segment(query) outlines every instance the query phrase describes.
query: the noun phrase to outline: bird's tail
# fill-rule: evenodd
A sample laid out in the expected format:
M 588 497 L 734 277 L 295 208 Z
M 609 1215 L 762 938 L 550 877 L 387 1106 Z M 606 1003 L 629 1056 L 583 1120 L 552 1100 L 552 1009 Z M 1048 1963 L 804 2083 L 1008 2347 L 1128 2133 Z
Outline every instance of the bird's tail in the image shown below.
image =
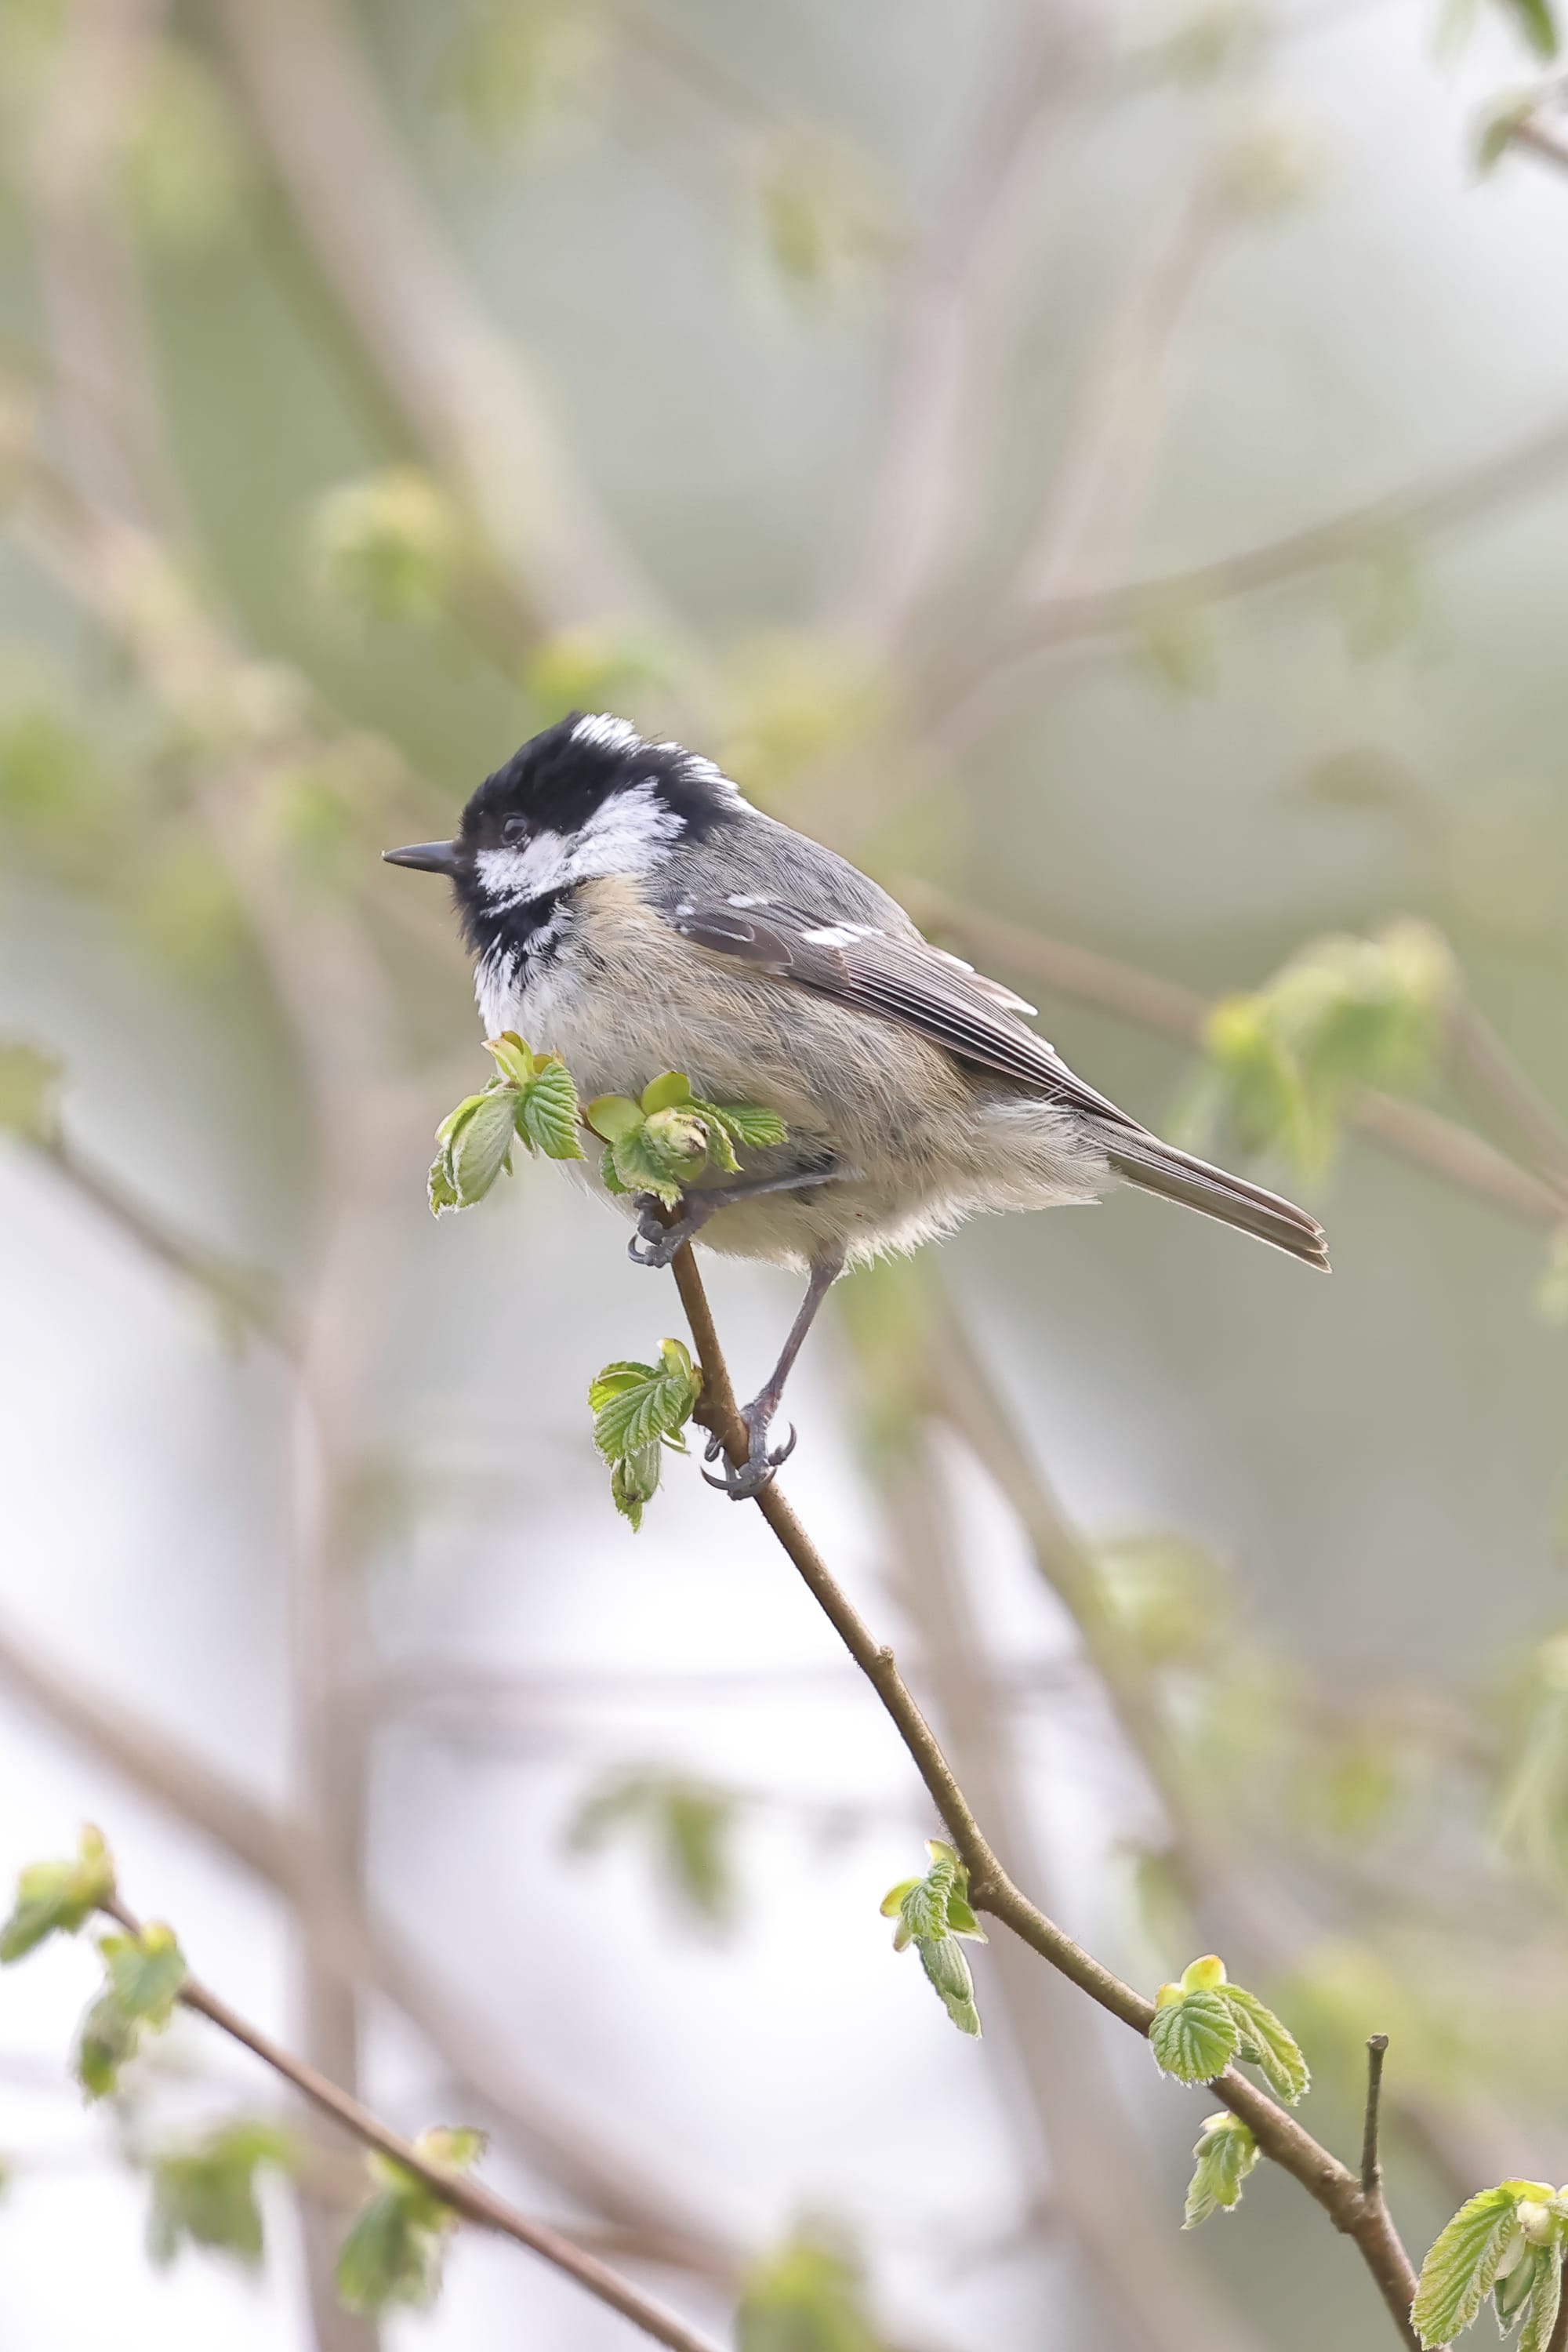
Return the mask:
M 1279 1196 L 1193 1157 L 1148 1133 L 1102 1130 L 1107 1155 L 1113 1169 L 1134 1185 L 1178 1202 L 1253 1235 L 1320 1270 L 1330 1270 L 1325 1234 L 1316 1218 Z

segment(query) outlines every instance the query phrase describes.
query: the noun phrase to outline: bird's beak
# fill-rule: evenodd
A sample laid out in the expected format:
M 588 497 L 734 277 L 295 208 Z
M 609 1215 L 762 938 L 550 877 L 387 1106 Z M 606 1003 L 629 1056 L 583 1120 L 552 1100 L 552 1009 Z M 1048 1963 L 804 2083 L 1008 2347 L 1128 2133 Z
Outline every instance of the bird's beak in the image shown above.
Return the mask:
M 436 841 L 384 851 L 384 861 L 398 866 L 449 876 L 457 871 L 458 845 L 455 841 Z

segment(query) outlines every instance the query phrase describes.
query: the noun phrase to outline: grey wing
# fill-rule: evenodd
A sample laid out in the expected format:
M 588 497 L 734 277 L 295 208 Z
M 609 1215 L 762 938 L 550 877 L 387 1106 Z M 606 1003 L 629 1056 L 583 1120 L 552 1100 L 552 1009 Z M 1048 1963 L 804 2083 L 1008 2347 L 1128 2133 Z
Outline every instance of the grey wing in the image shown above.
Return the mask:
M 1141 1134 L 1144 1130 L 1108 1098 L 1080 1080 L 1050 1045 L 1018 1017 L 1034 1007 L 918 936 L 824 915 L 769 897 L 764 906 L 738 905 L 734 899 L 681 899 L 666 913 L 673 928 L 694 943 L 916 1030 L 963 1060 L 990 1068 L 1037 1089 L 1051 1099 Z

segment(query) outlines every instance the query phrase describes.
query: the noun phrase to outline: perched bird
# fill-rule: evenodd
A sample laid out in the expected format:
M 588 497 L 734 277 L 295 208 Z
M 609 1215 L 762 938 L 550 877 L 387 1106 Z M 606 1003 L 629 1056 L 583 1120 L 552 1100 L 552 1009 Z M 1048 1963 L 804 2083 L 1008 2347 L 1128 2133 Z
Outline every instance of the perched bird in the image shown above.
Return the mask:
M 384 852 L 389 862 L 449 876 L 476 970 L 476 993 L 488 1035 L 515 1029 L 532 1047 L 560 1054 L 585 1095 L 636 1094 L 665 1069 L 685 1073 L 698 1097 L 766 1106 L 787 1124 L 785 1142 L 748 1155 L 740 1178 L 703 1171 L 668 1227 L 651 1195 L 624 1200 L 638 1224 L 629 1252 L 640 1265 L 665 1266 L 684 1241 L 804 1270 L 807 1292 L 770 1380 L 745 1411 L 751 1454 L 722 1481 L 735 1497 L 754 1495 L 795 1442 L 770 1453 L 768 1434 L 789 1371 L 826 1292 L 844 1268 L 942 1236 L 973 1213 L 1092 1201 L 1120 1178 L 1220 1220 L 1326 1271 L 1325 1237 L 1315 1218 L 1281 1198 L 1167 1145 L 1087 1084 L 1025 1023 L 1034 1007 L 926 941 L 896 900 L 839 856 L 755 809 L 712 762 L 673 743 L 647 741 L 619 718 L 573 715 L 532 738 L 473 793 L 455 838 Z

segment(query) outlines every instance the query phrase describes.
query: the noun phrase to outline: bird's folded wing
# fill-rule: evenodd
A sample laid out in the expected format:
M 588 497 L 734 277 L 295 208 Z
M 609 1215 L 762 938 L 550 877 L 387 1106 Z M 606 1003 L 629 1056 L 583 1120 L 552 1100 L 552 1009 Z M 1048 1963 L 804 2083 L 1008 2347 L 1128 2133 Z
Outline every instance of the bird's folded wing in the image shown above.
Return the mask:
M 1053 1100 L 1132 1130 L 1138 1126 L 1106 1097 L 1079 1079 L 1051 1046 L 1016 1016 L 1035 1010 L 1014 993 L 918 937 L 821 915 L 770 898 L 764 905 L 738 905 L 729 899 L 682 900 L 667 913 L 673 927 L 693 943 L 910 1027 L 964 1060 L 986 1066 L 1037 1088 Z

